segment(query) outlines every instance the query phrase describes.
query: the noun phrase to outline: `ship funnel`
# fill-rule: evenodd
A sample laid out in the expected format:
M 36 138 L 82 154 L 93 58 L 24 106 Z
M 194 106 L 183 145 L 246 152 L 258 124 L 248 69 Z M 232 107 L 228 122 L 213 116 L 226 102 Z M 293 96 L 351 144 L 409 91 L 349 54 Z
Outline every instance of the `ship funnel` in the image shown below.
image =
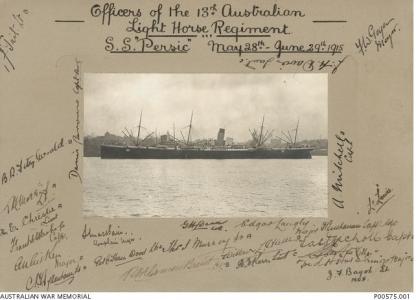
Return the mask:
M 225 129 L 223 128 L 219 128 L 218 134 L 217 135 L 217 139 L 215 143 L 216 146 L 225 146 Z

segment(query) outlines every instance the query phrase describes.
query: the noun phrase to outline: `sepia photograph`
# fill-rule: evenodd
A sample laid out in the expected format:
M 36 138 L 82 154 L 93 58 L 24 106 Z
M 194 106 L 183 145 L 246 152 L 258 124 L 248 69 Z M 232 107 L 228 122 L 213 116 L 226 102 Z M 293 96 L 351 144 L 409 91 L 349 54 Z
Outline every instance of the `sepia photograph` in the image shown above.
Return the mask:
M 327 74 L 243 74 L 239 73 L 203 74 L 120 74 L 86 73 L 84 79 L 84 108 L 83 215 L 90 216 L 136 218 L 221 217 L 327 217 L 328 197 L 328 89 Z
M 413 2 L 409 0 L 393 1 L 304 1 L 195 1 L 189 0 L 167 1 L 24 1 L 2 0 L 0 7 L 0 57 L 4 57 L 0 73 L 0 299 L 64 300 L 114 298 L 132 300 L 165 295 L 176 300 L 210 300 L 220 295 L 229 300 L 281 300 L 288 299 L 349 300 L 349 292 L 375 300 L 409 300 L 415 285 L 414 240 L 414 124 Z

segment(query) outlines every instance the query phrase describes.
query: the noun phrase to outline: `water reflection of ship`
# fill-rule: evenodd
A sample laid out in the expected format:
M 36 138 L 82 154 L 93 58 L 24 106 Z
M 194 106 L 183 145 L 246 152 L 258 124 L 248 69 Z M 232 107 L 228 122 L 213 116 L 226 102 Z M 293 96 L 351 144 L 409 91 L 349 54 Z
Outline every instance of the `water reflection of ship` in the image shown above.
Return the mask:
M 136 138 L 131 130 L 126 128 L 122 132 L 131 143 L 123 146 L 117 145 L 101 145 L 101 158 L 106 159 L 310 159 L 313 148 L 306 145 L 298 146 L 297 140 L 299 125 L 298 120 L 293 139 L 290 131 L 282 132 L 282 137 L 278 137 L 282 142 L 286 143 L 285 146 L 276 148 L 266 147 L 266 142 L 269 141 L 273 134 L 273 130 L 266 130 L 264 126 L 264 116 L 259 130 L 249 130 L 252 138 L 251 146 L 243 145 L 226 145 L 225 140 L 225 129 L 220 127 L 216 140 L 205 140 L 196 142 L 192 142 L 191 136 L 192 128 L 193 112 L 192 112 L 189 125 L 185 127 L 188 131 L 186 139 L 181 129 L 180 131 L 182 139 L 177 139 L 176 134 L 175 125 L 173 128 L 173 135 L 168 134 L 160 136 L 159 141 L 157 135 L 156 130 L 148 134 L 141 140 L 140 135 L 143 128 L 142 123 L 142 112 L 140 115 L 140 120 Z M 151 146 L 147 145 L 153 136 L 155 143 Z

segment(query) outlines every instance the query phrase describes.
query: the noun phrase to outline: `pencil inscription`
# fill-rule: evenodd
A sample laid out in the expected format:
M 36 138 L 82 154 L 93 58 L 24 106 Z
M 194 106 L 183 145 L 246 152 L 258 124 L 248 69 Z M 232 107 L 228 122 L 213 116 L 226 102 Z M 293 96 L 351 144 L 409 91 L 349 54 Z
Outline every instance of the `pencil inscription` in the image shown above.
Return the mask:
M 24 27 L 26 20 L 26 18 L 29 13 L 29 9 L 23 9 L 21 12 L 12 14 L 12 21 L 6 30 L 0 33 L 0 58 L 2 55 L 2 61 L 4 69 L 9 73 L 16 69 L 16 64 L 13 59 L 13 53 L 16 49 L 19 40 L 23 32 Z
M 73 72 L 73 87 L 72 91 L 75 96 L 75 116 L 76 114 L 75 123 L 75 132 L 72 136 L 68 141 L 69 144 L 78 145 L 82 145 L 80 134 L 80 99 L 78 98 L 83 89 L 81 82 L 81 61 L 76 58 L 75 61 L 75 66 Z M 79 170 L 79 160 L 80 152 L 78 148 L 73 150 L 74 158 L 74 166 L 68 173 L 69 179 L 78 178 L 80 183 L 82 183 L 82 179 Z
M 374 195 L 368 197 L 368 214 L 377 213 L 389 202 L 395 197 L 391 188 L 387 188 L 381 189 L 379 184 L 376 184 L 376 191 Z
M 336 152 L 332 153 L 335 160 L 332 165 L 332 172 L 336 177 L 335 181 L 332 183 L 331 187 L 333 191 L 340 195 L 342 194 L 344 187 L 343 180 L 344 176 L 343 174 L 345 165 L 353 162 L 353 154 L 354 154 L 352 141 L 347 137 L 344 131 L 340 131 L 339 133 L 335 135 L 337 147 Z M 340 208 L 344 208 L 344 201 L 336 197 L 332 197 L 332 202 L 336 207 Z
M 389 20 L 385 21 L 380 25 L 375 25 L 371 24 L 368 26 L 367 33 L 362 35 L 355 43 L 355 45 L 359 53 L 364 56 L 370 49 L 375 47 L 376 51 L 379 52 L 383 49 L 388 46 L 392 49 L 394 49 L 394 41 L 393 37 L 400 30 L 399 25 L 395 20 L 395 18 L 390 18 Z

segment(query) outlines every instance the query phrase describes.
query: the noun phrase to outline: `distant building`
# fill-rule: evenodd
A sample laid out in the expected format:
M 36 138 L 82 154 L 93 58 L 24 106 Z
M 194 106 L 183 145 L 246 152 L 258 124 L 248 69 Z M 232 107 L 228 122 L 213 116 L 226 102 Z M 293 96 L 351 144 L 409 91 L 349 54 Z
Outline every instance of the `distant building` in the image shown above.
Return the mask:
M 225 144 L 225 129 L 221 128 L 220 128 L 218 132 L 217 139 L 215 145 L 218 146 L 224 146 Z

